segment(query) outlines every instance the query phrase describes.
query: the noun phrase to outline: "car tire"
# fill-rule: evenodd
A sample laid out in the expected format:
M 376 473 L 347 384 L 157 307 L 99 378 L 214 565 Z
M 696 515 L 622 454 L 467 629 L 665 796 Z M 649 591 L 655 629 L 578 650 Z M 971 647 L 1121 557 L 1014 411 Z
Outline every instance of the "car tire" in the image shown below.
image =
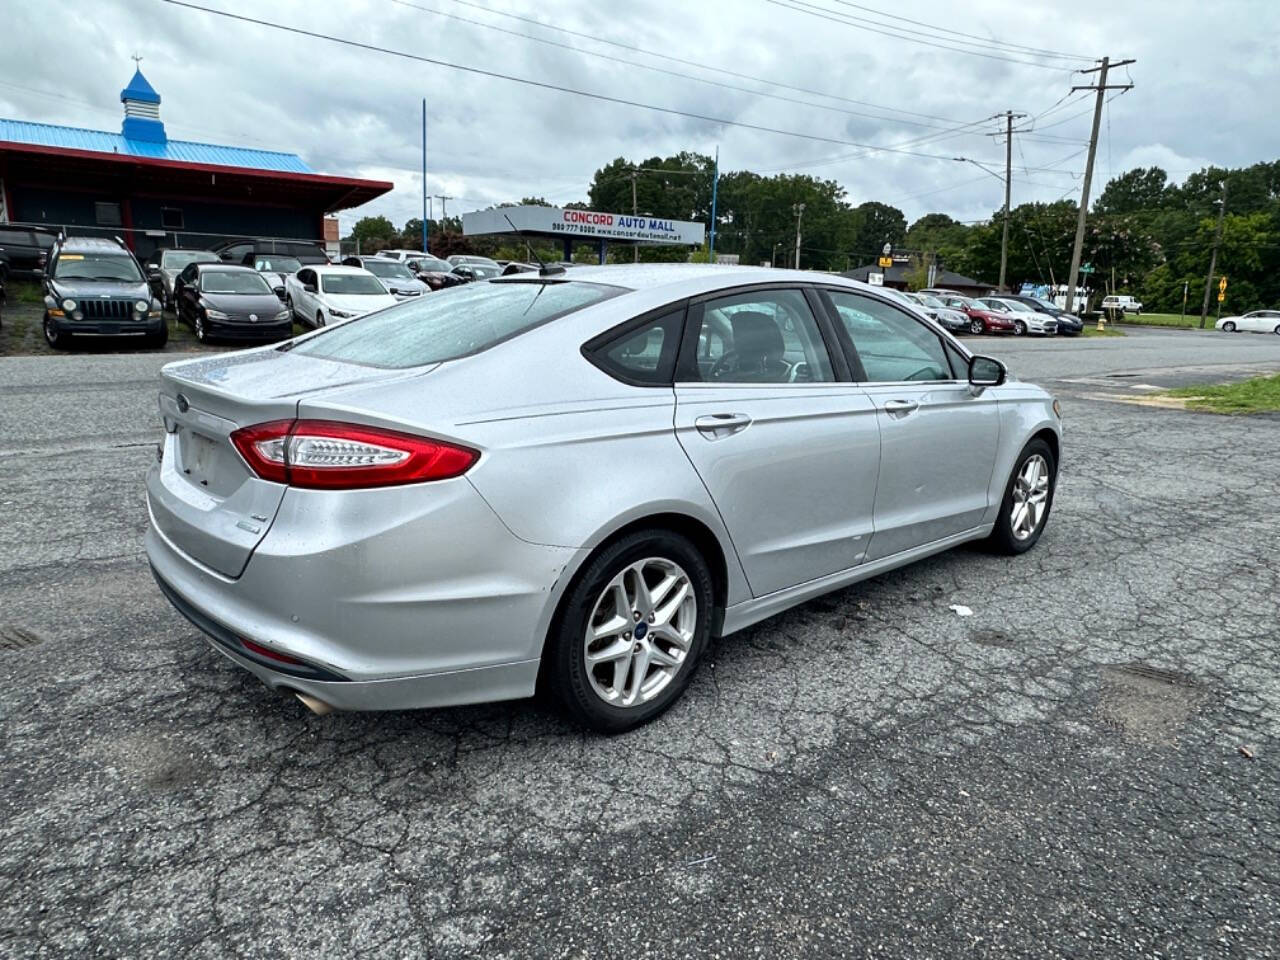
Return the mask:
M 1027 334 L 1027 328 L 1024 322 L 1019 320 L 1014 320 L 1014 332 L 1015 336 L 1021 336 Z
M 1031 549 L 1038 541 L 1048 521 L 1056 488 L 1056 462 L 1049 444 L 1042 439 L 1037 438 L 1030 441 L 1018 455 L 1006 486 L 999 514 L 987 544 L 995 552 L 1008 555 L 1018 555 Z M 1029 518 L 1017 509 L 1033 496 L 1034 515 Z M 1034 481 L 1029 478 L 1030 466 L 1038 459 L 1039 470 Z M 1042 488 L 1039 477 L 1045 478 Z M 1028 483 L 1035 488 L 1028 490 Z
M 1223 332 L 1232 333 L 1236 331 L 1236 327 L 1235 323 L 1229 321 L 1224 323 L 1222 327 Z
M 1274 335 L 1280 336 L 1280 324 L 1278 324 L 1273 331 Z
M 60 330 L 47 314 L 43 319 L 43 331 L 47 343 L 53 350 L 66 350 L 70 348 L 70 336 Z
M 168 338 L 168 328 L 167 324 L 162 324 L 159 331 L 147 336 L 146 342 L 149 347 L 157 348 L 161 348 L 166 345 Z
M 562 602 L 561 611 L 549 634 L 542 667 L 545 680 L 575 720 L 599 733 L 618 734 L 650 721 L 668 709 L 684 692 L 710 639 L 714 602 L 712 579 L 706 560 L 690 540 L 666 529 L 633 532 L 599 550 L 584 566 Z M 676 578 L 652 609 L 635 587 L 640 580 L 652 588 L 669 577 Z M 587 639 L 610 621 L 609 612 L 624 603 L 633 609 L 617 611 L 618 630 Z M 614 648 L 620 654 L 588 666 L 587 655 L 604 653 Z M 671 591 L 678 591 L 683 598 L 677 602 Z
M 294 303 L 290 294 L 286 294 L 285 304 L 290 314 L 290 319 L 295 321 L 298 319 L 297 314 L 294 308 Z
M 325 326 L 326 324 L 325 317 L 322 311 L 317 311 L 315 322 L 315 326 L 317 329 Z
M 969 328 L 970 334 L 979 335 L 984 332 L 984 326 L 981 320 L 977 319 L 970 320 Z

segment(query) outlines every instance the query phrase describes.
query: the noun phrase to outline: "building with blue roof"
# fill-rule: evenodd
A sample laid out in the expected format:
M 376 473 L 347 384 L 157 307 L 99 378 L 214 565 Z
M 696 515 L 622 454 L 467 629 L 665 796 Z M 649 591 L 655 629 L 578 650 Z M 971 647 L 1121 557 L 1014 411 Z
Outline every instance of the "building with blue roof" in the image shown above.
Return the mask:
M 120 236 L 140 257 L 161 246 L 207 247 L 221 240 L 260 237 L 325 241 L 325 215 L 360 205 L 392 189 L 392 183 L 315 173 L 297 154 L 168 138 L 160 112 L 162 98 L 138 68 L 120 95 L 124 115 L 119 133 L 0 118 L 0 222 L 49 227 L 75 234 Z

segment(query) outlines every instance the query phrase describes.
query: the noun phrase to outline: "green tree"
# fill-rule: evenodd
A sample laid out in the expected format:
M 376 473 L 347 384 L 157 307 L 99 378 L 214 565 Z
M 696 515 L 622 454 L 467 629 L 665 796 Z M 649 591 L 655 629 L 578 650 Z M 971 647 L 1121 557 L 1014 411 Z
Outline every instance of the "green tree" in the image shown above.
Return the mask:
M 357 241 L 361 252 L 368 253 L 395 246 L 400 240 L 400 235 L 390 220 L 384 216 L 366 216 L 356 222 L 348 239 Z

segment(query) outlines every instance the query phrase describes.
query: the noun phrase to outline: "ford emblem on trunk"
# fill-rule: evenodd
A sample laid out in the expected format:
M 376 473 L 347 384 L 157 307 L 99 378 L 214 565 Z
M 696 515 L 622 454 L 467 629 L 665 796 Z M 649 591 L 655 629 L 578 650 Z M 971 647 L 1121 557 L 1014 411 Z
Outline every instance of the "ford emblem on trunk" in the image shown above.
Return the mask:
M 179 393 L 176 398 L 176 404 L 179 411 L 183 413 L 187 412 L 189 409 L 189 401 L 183 394 Z

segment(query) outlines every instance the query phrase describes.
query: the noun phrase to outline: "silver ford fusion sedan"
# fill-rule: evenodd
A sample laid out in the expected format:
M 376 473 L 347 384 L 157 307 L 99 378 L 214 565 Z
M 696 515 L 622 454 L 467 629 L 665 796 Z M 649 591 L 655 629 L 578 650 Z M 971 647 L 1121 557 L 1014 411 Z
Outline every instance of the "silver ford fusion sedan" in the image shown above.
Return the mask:
M 148 556 L 161 591 L 228 658 L 317 712 L 429 707 L 528 696 L 541 680 L 583 724 L 612 733 L 648 721 L 679 698 L 709 642 L 811 598 L 974 539 L 1015 555 L 1033 547 L 1049 518 L 1058 470 L 1061 432 L 1057 403 L 1038 387 L 1009 379 L 1000 361 L 974 355 L 916 309 L 841 277 L 754 268 L 666 265 L 547 270 L 462 286 L 414 300 L 272 347 L 177 362 L 163 368 L 159 401 L 166 434 L 148 475 Z

